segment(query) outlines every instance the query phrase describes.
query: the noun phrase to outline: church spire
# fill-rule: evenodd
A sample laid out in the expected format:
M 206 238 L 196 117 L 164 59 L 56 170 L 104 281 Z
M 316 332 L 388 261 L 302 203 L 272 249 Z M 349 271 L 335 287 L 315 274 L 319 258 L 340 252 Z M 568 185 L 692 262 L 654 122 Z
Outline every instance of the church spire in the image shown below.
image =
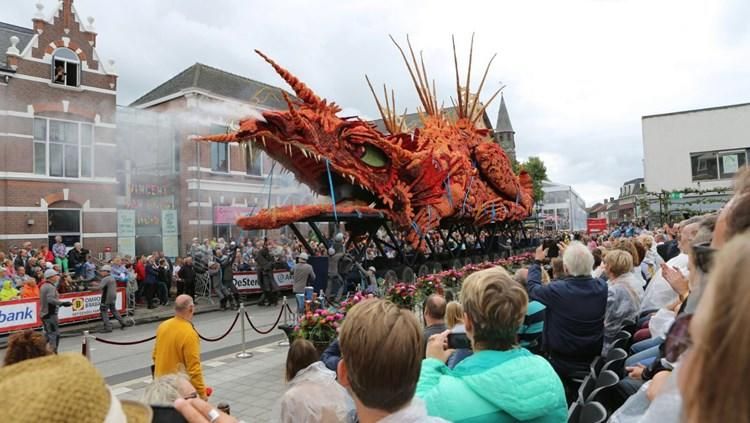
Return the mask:
M 515 132 L 512 127 L 506 104 L 504 100 L 504 96 L 501 96 L 501 100 L 496 123 L 496 126 L 494 130 L 494 139 L 505 151 L 509 158 L 515 160 L 516 156 L 515 151 L 515 143 L 514 136 Z

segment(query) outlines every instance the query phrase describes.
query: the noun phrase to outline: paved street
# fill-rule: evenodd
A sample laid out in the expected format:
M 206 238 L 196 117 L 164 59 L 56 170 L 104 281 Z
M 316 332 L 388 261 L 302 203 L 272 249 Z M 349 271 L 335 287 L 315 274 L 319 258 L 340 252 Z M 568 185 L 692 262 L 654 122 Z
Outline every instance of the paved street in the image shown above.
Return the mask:
M 224 401 L 230 404 L 232 415 L 250 422 L 269 422 L 271 409 L 284 391 L 284 366 L 288 346 L 279 347 L 277 341 L 252 348 L 254 356 L 246 359 L 236 358 L 234 354 L 223 355 L 203 362 L 204 377 L 207 384 L 215 390 L 210 400 L 214 405 Z M 151 378 L 147 376 L 133 379 L 113 386 L 114 393 L 121 399 L 138 399 Z

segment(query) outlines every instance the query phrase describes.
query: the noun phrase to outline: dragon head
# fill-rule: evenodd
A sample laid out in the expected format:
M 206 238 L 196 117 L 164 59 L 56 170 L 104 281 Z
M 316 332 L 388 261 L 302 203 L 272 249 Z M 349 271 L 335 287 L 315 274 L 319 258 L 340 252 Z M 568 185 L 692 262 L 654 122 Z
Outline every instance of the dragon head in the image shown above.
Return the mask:
M 289 109 L 284 111 L 263 111 L 260 116 L 241 120 L 237 131 L 232 133 L 202 137 L 205 141 L 252 143 L 294 174 L 297 179 L 319 194 L 331 196 L 331 182 L 336 203 L 344 205 L 369 206 L 379 209 L 411 213 L 412 201 L 422 202 L 440 193 L 413 192 L 420 184 L 410 180 L 413 175 L 421 180 L 425 178 L 423 166 L 414 166 L 426 156 L 409 148 L 410 136 L 406 134 L 384 135 L 371 124 L 356 117 L 339 117 L 340 107 L 321 98 L 296 77 L 261 52 L 256 50 L 291 87 L 297 98 L 290 98 L 284 94 Z M 434 178 L 443 178 L 445 173 L 434 168 Z M 427 177 L 431 174 L 428 168 Z

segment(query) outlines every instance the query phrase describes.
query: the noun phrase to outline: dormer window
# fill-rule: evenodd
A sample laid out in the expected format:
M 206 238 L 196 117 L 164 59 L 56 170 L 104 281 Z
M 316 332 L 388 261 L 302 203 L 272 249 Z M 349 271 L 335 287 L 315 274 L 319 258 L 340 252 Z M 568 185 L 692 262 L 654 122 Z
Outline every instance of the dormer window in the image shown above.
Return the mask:
M 80 60 L 76 54 L 71 50 L 66 48 L 59 48 L 53 53 L 52 68 L 52 83 L 73 87 L 78 87 L 80 80 Z

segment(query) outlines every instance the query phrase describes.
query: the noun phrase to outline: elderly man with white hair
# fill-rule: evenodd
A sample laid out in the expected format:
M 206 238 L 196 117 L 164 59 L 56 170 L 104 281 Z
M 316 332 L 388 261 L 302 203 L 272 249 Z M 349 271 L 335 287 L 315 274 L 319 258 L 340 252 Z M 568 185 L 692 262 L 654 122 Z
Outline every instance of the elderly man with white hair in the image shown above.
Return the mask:
M 564 248 L 562 257 L 566 276 L 543 286 L 541 280 L 541 265 L 546 258 L 547 250 L 541 246 L 536 250 L 535 257 L 536 263 L 529 268 L 527 280 L 527 287 L 530 299 L 538 301 L 546 306 L 546 315 L 543 336 L 544 348 L 548 355 L 550 362 L 565 383 L 574 372 L 586 370 L 594 357 L 600 355 L 603 345 L 604 321 L 608 292 L 607 283 L 591 276 L 594 259 L 588 248 L 580 242 L 574 241 Z

